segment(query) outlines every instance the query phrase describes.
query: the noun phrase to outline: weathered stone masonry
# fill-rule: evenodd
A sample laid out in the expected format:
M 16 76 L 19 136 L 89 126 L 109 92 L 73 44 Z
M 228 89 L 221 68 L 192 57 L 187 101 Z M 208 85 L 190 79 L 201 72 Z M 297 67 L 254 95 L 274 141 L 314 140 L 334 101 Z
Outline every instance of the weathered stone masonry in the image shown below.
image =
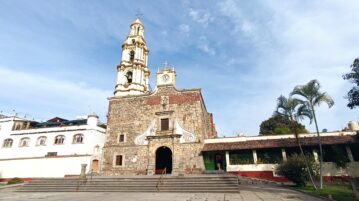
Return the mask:
M 103 170 L 106 175 L 143 174 L 154 174 L 155 170 L 156 150 L 160 147 L 165 146 L 171 149 L 173 161 L 173 174 L 183 174 L 201 173 L 204 169 L 203 159 L 201 153 L 205 139 L 215 137 L 216 135 L 211 114 L 207 112 L 199 89 L 177 91 L 174 86 L 160 86 L 156 91 L 151 94 L 134 96 L 116 97 L 110 98 L 108 117 L 107 140 L 104 149 L 104 166 Z M 147 131 L 152 122 L 154 122 L 155 128 L 155 132 L 151 135 L 146 136 L 148 144 L 142 145 L 135 144 L 136 138 Z M 194 141 L 181 141 L 182 134 L 177 133 L 176 121 L 182 129 L 194 134 Z M 160 122 L 162 118 L 169 118 L 169 130 L 165 131 L 161 131 Z M 122 166 L 115 166 L 115 155 L 123 155 L 124 159 Z M 119 135 L 125 134 L 125 142 L 119 142 Z M 167 97 L 168 102 L 163 104 L 164 97 Z

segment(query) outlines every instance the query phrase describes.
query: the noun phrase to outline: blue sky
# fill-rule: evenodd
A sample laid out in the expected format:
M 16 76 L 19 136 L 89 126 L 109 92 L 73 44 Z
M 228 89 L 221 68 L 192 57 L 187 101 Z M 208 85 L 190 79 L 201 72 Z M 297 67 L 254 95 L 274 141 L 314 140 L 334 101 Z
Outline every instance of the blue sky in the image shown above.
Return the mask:
M 107 97 L 112 96 L 116 77 L 116 66 L 120 61 L 122 44 L 129 31 L 129 26 L 134 19 L 138 10 L 144 14 L 141 19 L 145 26 L 145 37 L 150 51 L 149 60 L 152 88 L 154 88 L 156 70 L 167 60 L 171 66 L 177 67 L 177 88 L 201 88 L 208 111 L 213 112 L 219 136 L 229 136 L 241 133 L 248 135 L 257 135 L 260 123 L 271 116 L 276 104 L 276 99 L 280 94 L 287 95 L 297 85 L 306 83 L 312 79 L 318 79 L 322 85 L 322 90 L 328 92 L 334 98 L 335 104 L 330 110 L 325 104 L 318 108 L 318 120 L 320 129 L 337 130 L 344 128 L 350 120 L 358 120 L 358 109 L 351 110 L 346 107 L 347 101 L 344 97 L 352 84 L 342 79 L 342 75 L 350 70 L 349 66 L 359 54 L 359 1 L 272 1 L 268 0 L 254 1 L 236 1 L 232 0 L 214 1 L 150 1 L 86 0 L 82 1 L 58 0 L 0 0 L 0 110 L 8 114 L 14 110 L 21 115 L 40 120 L 45 120 L 55 116 L 71 119 L 94 111 L 100 115 L 102 121 L 106 121 Z M 314 126 L 303 120 L 309 130 L 314 131 Z

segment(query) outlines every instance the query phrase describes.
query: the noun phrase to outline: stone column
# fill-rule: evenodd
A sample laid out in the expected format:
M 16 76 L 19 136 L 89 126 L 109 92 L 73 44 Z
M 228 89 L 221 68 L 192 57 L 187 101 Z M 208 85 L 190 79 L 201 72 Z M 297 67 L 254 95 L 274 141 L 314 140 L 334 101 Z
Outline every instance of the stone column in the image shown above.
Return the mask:
M 79 178 L 82 179 L 86 179 L 86 168 L 87 164 L 81 164 L 81 173 Z
M 257 159 L 258 161 L 257 156 L 256 150 L 252 150 L 253 157 L 254 161 L 254 164 L 257 164 Z
M 349 146 L 346 146 L 346 149 L 349 161 L 351 162 L 355 161 L 354 160 L 351 150 Z
M 227 169 L 230 164 L 229 157 L 229 153 L 227 150 L 225 153 L 225 157 L 227 166 Z
M 319 159 L 317 150 L 313 150 L 314 159 L 316 163 L 319 163 Z
M 286 152 L 284 148 L 281 149 L 283 161 L 287 161 L 287 159 Z

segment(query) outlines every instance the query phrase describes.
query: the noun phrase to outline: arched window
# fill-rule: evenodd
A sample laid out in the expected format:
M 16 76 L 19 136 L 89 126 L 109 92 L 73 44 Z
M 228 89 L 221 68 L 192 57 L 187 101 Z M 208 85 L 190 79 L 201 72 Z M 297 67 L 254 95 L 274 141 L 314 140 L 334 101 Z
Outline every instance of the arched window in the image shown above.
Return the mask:
M 44 136 L 40 136 L 37 140 L 37 145 L 40 146 L 45 146 L 46 145 L 47 137 Z
M 59 145 L 64 144 L 65 136 L 63 135 L 59 135 L 55 137 L 55 142 L 53 143 Z
M 73 144 L 78 144 L 83 143 L 84 135 L 82 134 L 77 134 L 73 136 Z
M 131 50 L 130 53 L 130 59 L 131 61 L 134 60 L 135 52 L 136 51 Z
M 20 142 L 19 147 L 28 147 L 30 142 L 30 138 L 26 137 L 25 137 L 21 139 Z
M 132 75 L 133 75 L 131 71 L 128 71 L 125 76 L 127 79 L 127 83 L 132 83 Z
M 137 27 L 137 35 L 139 35 L 140 29 L 140 27 Z
M 6 148 L 11 148 L 13 143 L 13 140 L 9 138 L 7 139 L 5 139 L 3 143 L 3 146 L 1 147 Z

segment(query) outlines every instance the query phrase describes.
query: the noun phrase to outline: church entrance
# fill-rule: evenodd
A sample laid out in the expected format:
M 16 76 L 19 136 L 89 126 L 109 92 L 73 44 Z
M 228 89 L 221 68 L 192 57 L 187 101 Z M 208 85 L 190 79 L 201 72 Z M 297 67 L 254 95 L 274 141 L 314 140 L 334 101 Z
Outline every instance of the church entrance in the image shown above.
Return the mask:
M 93 172 L 97 173 L 98 171 L 98 169 L 99 161 L 96 159 L 92 161 L 92 169 L 91 167 L 92 171 Z
M 172 170 L 172 153 L 171 149 L 165 146 L 161 146 L 163 147 L 159 147 L 156 151 L 156 164 L 155 173 L 157 174 L 161 174 L 163 173 L 165 168 L 166 168 L 166 174 L 171 174 Z

